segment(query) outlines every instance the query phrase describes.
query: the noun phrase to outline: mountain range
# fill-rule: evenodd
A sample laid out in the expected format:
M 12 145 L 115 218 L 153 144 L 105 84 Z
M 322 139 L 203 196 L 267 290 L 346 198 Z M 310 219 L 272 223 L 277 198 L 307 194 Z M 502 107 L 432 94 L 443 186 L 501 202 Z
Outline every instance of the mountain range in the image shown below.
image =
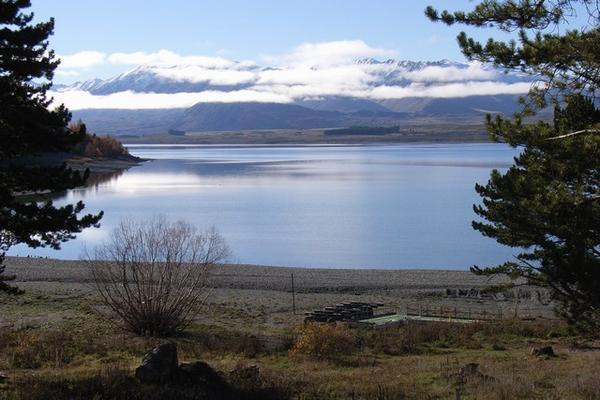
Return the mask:
M 482 66 L 445 60 L 424 62 L 387 60 L 362 59 L 356 61 L 349 67 L 320 70 L 314 67 L 293 69 L 239 64 L 220 69 L 176 65 L 166 66 L 141 66 L 108 79 L 94 79 L 69 85 L 55 85 L 52 94 L 60 100 L 75 98 L 64 103 L 72 110 L 74 119 L 82 119 L 91 131 L 119 135 L 164 133 L 169 130 L 190 131 L 213 131 L 280 128 L 299 129 L 353 126 L 393 125 L 413 118 L 482 117 L 487 113 L 510 113 L 517 110 L 519 93 L 515 93 L 514 87 L 526 88 L 530 81 L 527 77 L 513 73 L 507 73 Z M 171 98 L 185 98 L 188 104 L 147 105 L 147 98 L 164 102 Z M 111 100 L 131 96 L 124 108 Z M 334 75 L 348 73 L 349 79 Z M 144 102 L 138 109 L 137 98 Z M 505 94 L 501 88 L 511 88 Z M 96 99 L 104 102 L 96 105 Z

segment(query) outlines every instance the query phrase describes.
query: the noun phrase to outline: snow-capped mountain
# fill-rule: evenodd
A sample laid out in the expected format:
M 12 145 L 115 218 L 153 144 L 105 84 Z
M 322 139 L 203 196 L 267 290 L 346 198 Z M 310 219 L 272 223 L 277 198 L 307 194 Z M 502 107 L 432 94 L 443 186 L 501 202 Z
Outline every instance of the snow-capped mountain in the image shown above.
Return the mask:
M 293 128 L 344 126 L 350 123 L 369 124 L 405 119 L 409 115 L 459 115 L 514 111 L 517 106 L 516 97 L 528 90 L 531 81 L 521 75 L 502 71 L 476 63 L 463 63 L 446 60 L 433 61 L 383 60 L 365 58 L 341 65 L 295 64 L 280 66 L 259 66 L 255 64 L 231 62 L 226 65 L 144 65 L 105 80 L 95 79 L 55 88 L 55 98 L 73 110 L 76 117 L 81 116 L 92 122 L 91 128 L 100 132 L 110 132 L 124 119 L 143 120 L 144 125 L 139 131 L 161 131 L 167 128 L 191 128 L 198 130 Z M 161 126 L 157 115 L 166 110 L 171 110 Z M 143 109 L 138 119 L 135 109 Z M 127 128 L 136 131 L 136 125 Z
M 77 90 L 84 91 L 97 95 L 104 95 L 124 91 L 164 93 L 197 92 L 208 90 L 232 91 L 252 87 L 261 82 L 261 78 L 266 74 L 274 72 L 293 72 L 294 69 L 278 67 L 260 67 L 234 64 L 232 68 L 223 69 L 203 68 L 187 65 L 155 66 L 151 65 L 141 66 L 105 80 L 93 79 L 60 87 L 60 91 Z M 522 75 L 513 73 L 507 74 L 493 68 L 447 60 L 425 61 L 396 60 L 392 59 L 381 61 L 371 58 L 355 60 L 355 65 L 361 68 L 376 79 L 370 82 L 373 86 L 405 86 L 415 82 L 431 83 L 438 82 L 479 81 L 492 80 L 507 83 L 521 82 L 528 80 Z M 215 79 L 216 74 L 223 75 L 228 72 L 234 75 L 239 75 L 239 80 L 234 76 L 228 81 Z M 319 71 L 318 67 L 310 69 L 314 71 Z

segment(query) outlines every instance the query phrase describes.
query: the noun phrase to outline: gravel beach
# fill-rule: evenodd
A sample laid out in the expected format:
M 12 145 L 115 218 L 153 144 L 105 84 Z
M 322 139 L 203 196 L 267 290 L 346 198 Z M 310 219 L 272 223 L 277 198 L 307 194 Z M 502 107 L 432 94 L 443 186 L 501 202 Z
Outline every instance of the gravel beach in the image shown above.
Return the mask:
M 206 310 L 197 318 L 202 322 L 249 329 L 265 329 L 281 327 L 301 322 L 305 312 L 343 302 L 353 301 L 385 303 L 385 311 L 404 313 L 407 305 L 456 307 L 462 309 L 487 310 L 494 312 L 500 308 L 505 312 L 513 307 L 513 302 L 476 297 L 454 297 L 446 295 L 447 289 L 480 289 L 490 284 L 489 280 L 466 271 L 434 270 L 320 269 L 243 265 L 218 265 L 211 270 L 210 292 L 206 302 Z M 54 301 L 63 300 L 57 312 L 41 312 L 36 318 L 31 312 L 27 320 L 17 321 L 30 323 L 32 318 L 39 323 L 46 318 L 63 318 L 73 311 L 69 308 L 85 300 L 94 302 L 95 297 L 84 262 L 41 258 L 7 257 L 7 274 L 17 274 L 16 284 L 26 290 L 29 298 Z M 15 314 L 11 312 L 11 302 L 7 302 L 0 307 L 5 309 L 0 319 L 4 323 L 14 323 Z M 291 278 L 292 272 L 294 276 L 296 314 L 292 314 L 292 301 Z M 548 310 L 529 303 L 528 308 L 536 307 L 540 313 L 547 314 Z M 21 319 L 26 314 L 17 313 Z M 63 299 L 71 299 L 66 304 Z

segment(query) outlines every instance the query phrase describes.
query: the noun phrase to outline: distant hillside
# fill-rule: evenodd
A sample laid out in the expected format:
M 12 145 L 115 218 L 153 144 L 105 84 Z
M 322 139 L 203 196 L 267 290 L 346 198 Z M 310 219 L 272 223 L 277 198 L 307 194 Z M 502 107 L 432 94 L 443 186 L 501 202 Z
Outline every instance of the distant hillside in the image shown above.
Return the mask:
M 171 129 L 186 131 L 225 131 L 251 129 L 295 129 L 328 128 L 355 126 L 392 126 L 410 119 L 429 117 L 433 118 L 462 117 L 473 119 L 481 118 L 482 124 L 484 113 L 511 113 L 517 110 L 518 105 L 516 96 L 477 96 L 449 99 L 411 98 L 384 101 L 381 106 L 377 104 L 365 110 L 357 110 L 353 107 L 349 107 L 347 112 L 316 109 L 294 104 L 262 103 L 199 103 L 187 109 L 127 110 L 93 110 L 73 110 L 74 119 L 82 119 L 92 131 L 117 135 L 132 134 L 147 134 L 164 133 Z M 353 102 L 339 101 L 347 105 Z
M 518 94 L 501 94 L 504 87 L 517 84 L 520 90 L 527 90 L 527 76 L 495 70 L 491 67 L 442 60 L 438 61 L 378 60 L 366 58 L 345 66 L 339 73 L 348 73 L 349 81 L 335 76 L 338 70 L 324 72 L 324 77 L 320 77 L 318 68 L 297 71 L 290 67 L 261 67 L 256 65 L 232 62 L 220 69 L 190 65 L 156 66 L 144 65 L 106 80 L 96 79 L 55 87 L 57 95 L 76 102 L 75 106 L 69 105 L 75 118 L 81 118 L 95 132 L 119 135 L 131 135 L 164 133 L 170 130 L 187 131 L 214 131 L 256 129 L 300 129 L 360 126 L 394 126 L 407 119 L 438 118 L 482 118 L 485 113 L 512 113 L 518 109 Z M 475 95 L 466 96 L 461 85 L 467 88 L 482 85 Z M 134 109 L 136 104 L 148 104 L 154 101 L 164 101 L 147 109 Z M 90 109 L 78 103 L 90 99 Z M 163 100 L 173 95 L 173 103 Z M 107 108 L 99 108 L 98 98 Z M 111 95 L 122 100 L 113 103 Z M 337 82 L 330 85 L 331 78 Z
M 226 131 L 252 129 L 303 129 L 340 127 L 356 125 L 393 125 L 393 123 L 407 118 L 407 114 L 384 111 L 360 111 L 349 113 L 316 110 L 294 104 L 262 103 L 200 103 L 188 109 L 130 110 L 73 110 L 73 119 L 82 119 L 91 131 L 116 135 L 165 133 L 170 130 L 185 131 Z
M 390 110 L 395 112 L 424 114 L 433 115 L 459 115 L 493 113 L 504 113 L 502 114 L 514 113 L 518 108 L 518 96 L 512 95 L 496 95 L 492 96 L 474 96 L 454 98 L 419 98 L 411 97 L 399 99 L 382 100 L 381 104 Z
M 333 96 L 315 100 L 302 100 L 297 102 L 296 104 L 316 110 L 327 111 L 335 111 L 345 113 L 364 111 L 389 112 L 394 111 L 377 102 L 372 100 L 356 98 Z
M 181 120 L 176 124 L 176 128 L 185 130 L 198 131 L 236 130 L 247 129 L 300 128 L 314 128 L 342 126 L 344 122 L 344 114 L 338 112 L 324 111 L 318 111 L 296 105 L 263 103 L 199 103 L 185 111 Z
M 100 134 L 125 135 L 152 134 L 163 133 L 174 128 L 181 119 L 185 111 L 184 109 L 131 110 L 119 109 L 89 109 L 85 110 L 72 110 L 73 120 L 81 119 L 85 123 L 89 130 Z

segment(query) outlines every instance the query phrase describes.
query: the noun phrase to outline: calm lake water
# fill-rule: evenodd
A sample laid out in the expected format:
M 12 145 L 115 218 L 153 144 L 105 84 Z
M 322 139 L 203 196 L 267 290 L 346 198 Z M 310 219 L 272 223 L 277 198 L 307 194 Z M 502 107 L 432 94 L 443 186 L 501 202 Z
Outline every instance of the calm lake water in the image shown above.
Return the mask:
M 89 211 L 105 210 L 101 229 L 88 229 L 58 251 L 46 249 L 30 250 L 20 245 L 10 250 L 12 255 L 28 254 L 70 259 L 81 257 L 84 244 L 91 248 L 109 235 L 116 222 L 124 216 L 146 218 L 160 212 L 172 219 L 183 219 L 203 227 L 215 225 L 228 241 L 233 253 L 232 262 L 273 265 L 319 267 L 433 268 L 466 269 L 474 264 L 489 265 L 505 261 L 517 252 L 482 236 L 471 228 L 472 204 L 480 200 L 474 190 L 475 182 L 486 183 L 491 169 L 507 169 L 517 151 L 501 144 L 447 144 L 442 145 L 396 145 L 328 147 L 216 147 L 194 146 L 131 146 L 130 151 L 137 156 L 153 159 L 93 187 L 71 191 L 56 203 L 84 200 Z

